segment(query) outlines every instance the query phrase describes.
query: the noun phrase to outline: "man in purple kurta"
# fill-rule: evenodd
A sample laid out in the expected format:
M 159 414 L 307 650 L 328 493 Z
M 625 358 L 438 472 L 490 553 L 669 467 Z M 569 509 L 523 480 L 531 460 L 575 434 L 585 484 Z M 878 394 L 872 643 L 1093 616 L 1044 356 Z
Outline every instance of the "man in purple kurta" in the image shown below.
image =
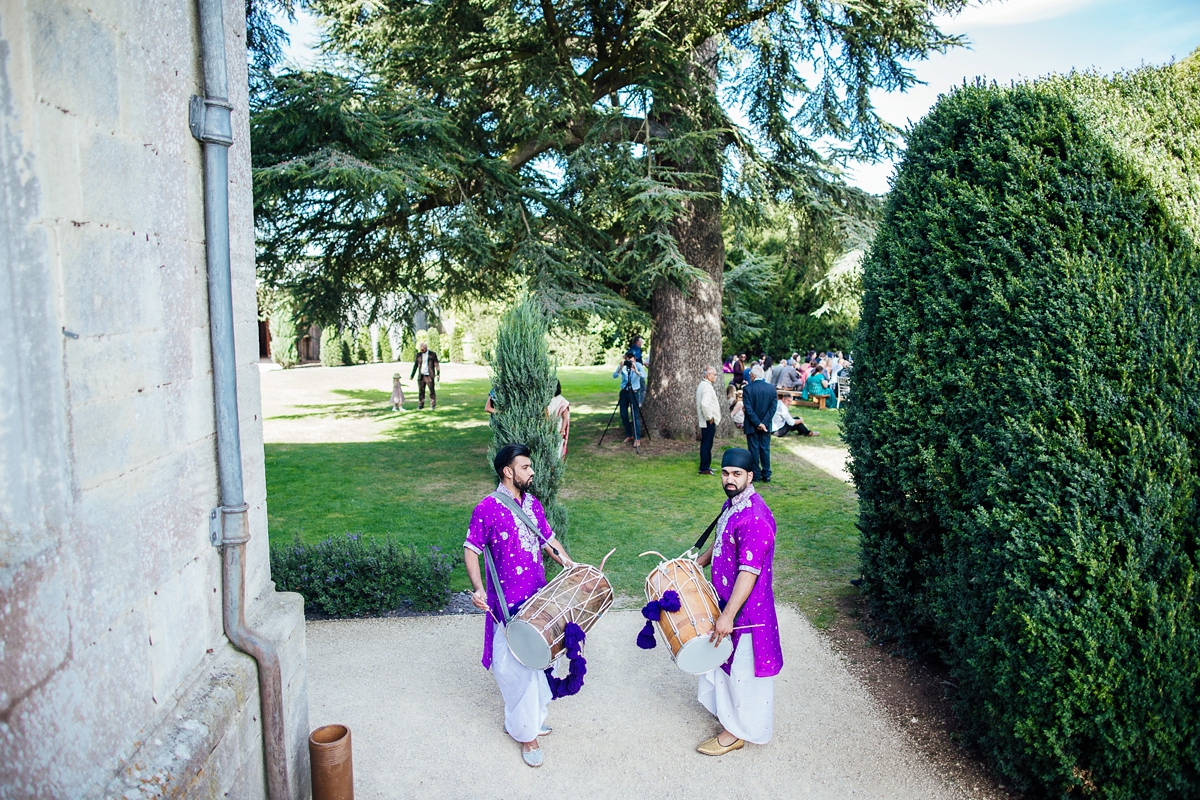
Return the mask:
M 721 721 L 724 731 L 699 746 L 698 751 L 707 755 L 721 755 L 743 747 L 746 741 L 763 745 L 771 740 L 773 725 L 773 679 L 782 670 L 783 660 L 772 583 L 776 525 L 771 511 L 753 486 L 753 459 L 747 450 L 733 447 L 725 452 L 722 462 L 722 483 L 728 497 L 715 529 L 717 536 L 712 546 L 696 560 L 701 567 L 711 565 L 712 582 L 722 609 L 711 636 L 718 645 L 725 636 L 733 637 L 734 653 L 724 666 L 700 676 L 698 700 Z
M 505 730 L 522 745 L 522 758 L 529 765 L 538 768 L 544 761 L 537 737 L 550 733 L 545 723 L 551 693 L 545 673 L 524 666 L 514 657 L 507 645 L 503 621 L 547 584 L 541 555 L 543 549 L 565 567 L 572 563 L 547 522 L 542 505 L 530 492 L 534 474 L 528 446 L 512 443 L 500 449 L 492 463 L 500 480 L 497 492 L 508 496 L 539 529 L 534 531 L 492 494 L 476 505 L 464 545 L 464 563 L 474 590 L 472 601 L 475 606 L 488 612 L 482 663 L 496 678 L 505 703 Z M 486 549 L 491 555 L 497 574 L 487 576 L 486 587 L 480 571 L 479 556 Z M 497 576 L 508 608 L 507 614 L 502 610 L 495 583 Z

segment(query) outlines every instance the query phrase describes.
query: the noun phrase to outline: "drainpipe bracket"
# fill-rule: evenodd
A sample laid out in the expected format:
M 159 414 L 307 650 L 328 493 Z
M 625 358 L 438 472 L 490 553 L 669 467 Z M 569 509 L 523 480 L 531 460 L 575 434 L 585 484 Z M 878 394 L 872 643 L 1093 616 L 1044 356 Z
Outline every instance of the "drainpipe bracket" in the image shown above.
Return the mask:
M 231 115 L 233 106 L 224 100 L 213 98 L 204 98 L 194 95 L 190 97 L 189 110 L 189 126 L 193 137 L 202 142 L 231 146 L 233 141 Z
M 226 545 L 239 545 L 248 542 L 250 538 L 248 531 L 248 504 L 244 503 L 237 506 L 218 506 L 210 511 L 209 521 L 210 541 L 211 545 L 215 547 Z M 229 526 L 228 535 L 225 520 L 225 515 L 237 515 L 238 519 L 234 524 Z

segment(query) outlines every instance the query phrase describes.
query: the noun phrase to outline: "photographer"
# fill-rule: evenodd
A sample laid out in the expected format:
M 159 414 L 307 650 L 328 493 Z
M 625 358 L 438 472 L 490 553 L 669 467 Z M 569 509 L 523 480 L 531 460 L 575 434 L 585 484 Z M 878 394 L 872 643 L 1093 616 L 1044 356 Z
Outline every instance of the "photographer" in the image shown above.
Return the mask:
M 632 351 L 627 351 L 621 364 L 613 374 L 614 378 L 621 378 L 619 403 L 620 413 L 626 435 L 625 442 L 633 442 L 636 447 L 640 445 L 640 430 L 642 422 L 639 405 L 639 395 L 645 390 L 647 375 L 646 368 L 636 360 L 635 355 Z M 631 405 L 632 407 L 632 423 L 631 420 Z

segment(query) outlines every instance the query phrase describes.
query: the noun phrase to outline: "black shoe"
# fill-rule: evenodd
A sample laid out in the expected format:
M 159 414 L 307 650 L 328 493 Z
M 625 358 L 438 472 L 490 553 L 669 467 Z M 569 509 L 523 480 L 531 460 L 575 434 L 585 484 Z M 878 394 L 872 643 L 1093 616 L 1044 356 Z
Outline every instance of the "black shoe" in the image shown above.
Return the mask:
M 701 475 L 710 475 L 710 476 L 715 474 L 713 470 L 709 469 L 705 470 L 700 470 L 698 474 Z
M 771 478 L 769 477 L 765 477 L 761 479 L 762 484 L 763 483 L 771 483 Z

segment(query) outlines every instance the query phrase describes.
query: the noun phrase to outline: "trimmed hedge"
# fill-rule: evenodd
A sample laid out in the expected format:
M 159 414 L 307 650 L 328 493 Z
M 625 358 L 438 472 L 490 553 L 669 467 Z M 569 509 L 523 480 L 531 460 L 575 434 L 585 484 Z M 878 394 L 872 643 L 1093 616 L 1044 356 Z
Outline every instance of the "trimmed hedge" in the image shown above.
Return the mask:
M 864 584 L 876 617 L 913 648 L 936 649 L 954 674 L 959 713 L 999 773 L 1033 796 L 1129 798 L 1200 797 L 1200 590 L 1197 548 L 1200 531 L 1200 113 L 1200 67 L 1195 56 L 1182 64 L 1106 78 L 1078 74 L 1005 88 L 966 85 L 948 96 L 912 131 L 878 237 L 864 265 L 864 302 L 855 355 L 854 396 L 844 419 L 859 494 Z
M 338 617 L 377 616 L 403 608 L 424 611 L 438 610 L 446 605 L 453 561 L 434 547 L 423 553 L 414 546 L 404 546 L 387 537 L 364 538 L 357 534 L 348 534 L 342 537 L 330 537 L 314 545 L 306 545 L 297 537 L 289 544 L 271 544 L 270 553 L 272 579 L 279 590 L 296 592 L 304 596 L 308 609 Z

